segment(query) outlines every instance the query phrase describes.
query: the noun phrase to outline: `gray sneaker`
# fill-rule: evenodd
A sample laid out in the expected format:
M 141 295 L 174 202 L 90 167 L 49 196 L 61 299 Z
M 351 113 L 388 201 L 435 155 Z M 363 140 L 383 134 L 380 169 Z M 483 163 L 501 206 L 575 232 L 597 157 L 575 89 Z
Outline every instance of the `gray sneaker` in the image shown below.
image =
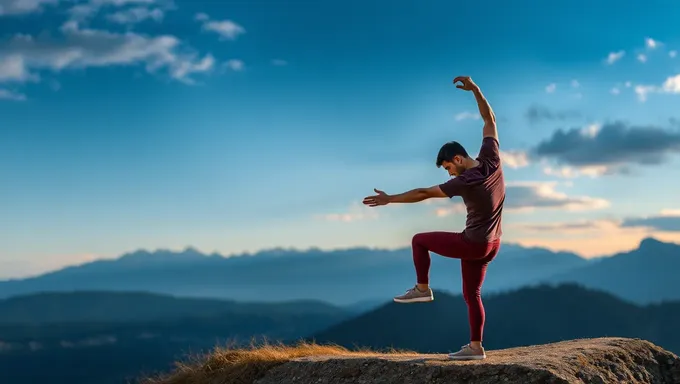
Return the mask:
M 398 296 L 394 298 L 394 301 L 400 303 L 430 302 L 434 300 L 432 288 L 429 288 L 425 292 L 418 290 L 417 285 L 412 288 L 406 291 L 405 295 Z
M 466 345 L 462 346 L 460 351 L 448 354 L 448 357 L 453 360 L 482 360 L 486 358 L 485 349 L 482 347 L 481 351 L 476 350 L 471 348 L 470 344 Z

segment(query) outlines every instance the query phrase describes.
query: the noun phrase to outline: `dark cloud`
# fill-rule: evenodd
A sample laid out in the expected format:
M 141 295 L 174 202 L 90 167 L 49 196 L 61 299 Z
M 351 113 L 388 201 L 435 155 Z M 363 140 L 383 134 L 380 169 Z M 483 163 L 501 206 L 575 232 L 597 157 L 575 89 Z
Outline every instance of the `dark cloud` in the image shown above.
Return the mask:
M 650 216 L 652 217 L 640 218 L 632 218 L 624 220 L 621 226 L 624 227 L 645 227 L 660 231 L 669 231 L 676 232 L 680 231 L 680 216 Z
M 567 120 L 581 117 L 581 115 L 578 111 L 572 110 L 563 110 L 559 111 L 555 110 L 552 110 L 547 107 L 540 105 L 531 105 L 525 113 L 525 117 L 531 124 L 538 123 L 544 121 L 563 121 Z
M 624 164 L 653 165 L 665 162 L 669 154 L 680 153 L 680 131 L 651 126 L 630 126 L 620 121 L 603 125 L 597 132 L 587 132 L 580 128 L 573 128 L 569 130 L 559 130 L 553 133 L 552 137 L 540 143 L 530 151 L 532 156 L 555 159 L 558 163 L 575 166 L 619 166 L 626 169 Z

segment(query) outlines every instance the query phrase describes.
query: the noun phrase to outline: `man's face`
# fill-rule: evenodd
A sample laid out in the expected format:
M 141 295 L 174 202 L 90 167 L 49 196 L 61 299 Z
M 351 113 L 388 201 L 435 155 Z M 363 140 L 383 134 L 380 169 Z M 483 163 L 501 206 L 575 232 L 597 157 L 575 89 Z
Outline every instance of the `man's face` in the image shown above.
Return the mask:
M 462 158 L 459 156 L 455 156 L 452 162 L 448 161 L 442 161 L 442 167 L 448 172 L 450 176 L 458 176 L 465 171 L 463 164 Z

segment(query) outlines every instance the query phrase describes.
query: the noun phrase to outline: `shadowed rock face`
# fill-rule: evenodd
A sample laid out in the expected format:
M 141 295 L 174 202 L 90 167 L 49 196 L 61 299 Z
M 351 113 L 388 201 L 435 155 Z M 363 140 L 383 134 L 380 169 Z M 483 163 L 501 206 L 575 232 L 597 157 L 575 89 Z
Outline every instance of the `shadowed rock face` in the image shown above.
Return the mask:
M 270 369 L 256 384 L 283 384 L 287 383 L 306 384 L 343 384 L 348 383 L 385 384 L 392 383 L 485 384 L 508 383 L 538 384 L 553 383 L 646 383 L 663 384 L 680 383 L 680 358 L 649 342 L 637 339 L 615 338 L 599 338 L 567 341 L 556 343 L 491 351 L 487 351 L 487 359 L 483 361 L 457 362 L 448 360 L 445 355 L 394 355 L 386 354 L 377 356 L 314 356 L 296 359 Z

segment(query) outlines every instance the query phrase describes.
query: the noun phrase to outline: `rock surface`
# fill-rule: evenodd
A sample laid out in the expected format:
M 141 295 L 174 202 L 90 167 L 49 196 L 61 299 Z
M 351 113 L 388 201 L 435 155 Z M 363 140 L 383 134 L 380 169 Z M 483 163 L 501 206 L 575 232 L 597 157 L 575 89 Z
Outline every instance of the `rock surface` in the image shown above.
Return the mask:
M 574 340 L 542 345 L 487 351 L 487 359 L 480 361 L 449 361 L 446 355 L 395 355 L 387 354 L 375 356 L 313 356 L 298 358 L 273 367 L 256 380 L 254 384 L 360 384 L 417 383 L 448 384 L 460 383 L 473 384 L 519 383 L 527 384 L 562 383 L 635 383 L 680 384 L 680 357 L 645 340 L 621 338 L 597 338 Z

